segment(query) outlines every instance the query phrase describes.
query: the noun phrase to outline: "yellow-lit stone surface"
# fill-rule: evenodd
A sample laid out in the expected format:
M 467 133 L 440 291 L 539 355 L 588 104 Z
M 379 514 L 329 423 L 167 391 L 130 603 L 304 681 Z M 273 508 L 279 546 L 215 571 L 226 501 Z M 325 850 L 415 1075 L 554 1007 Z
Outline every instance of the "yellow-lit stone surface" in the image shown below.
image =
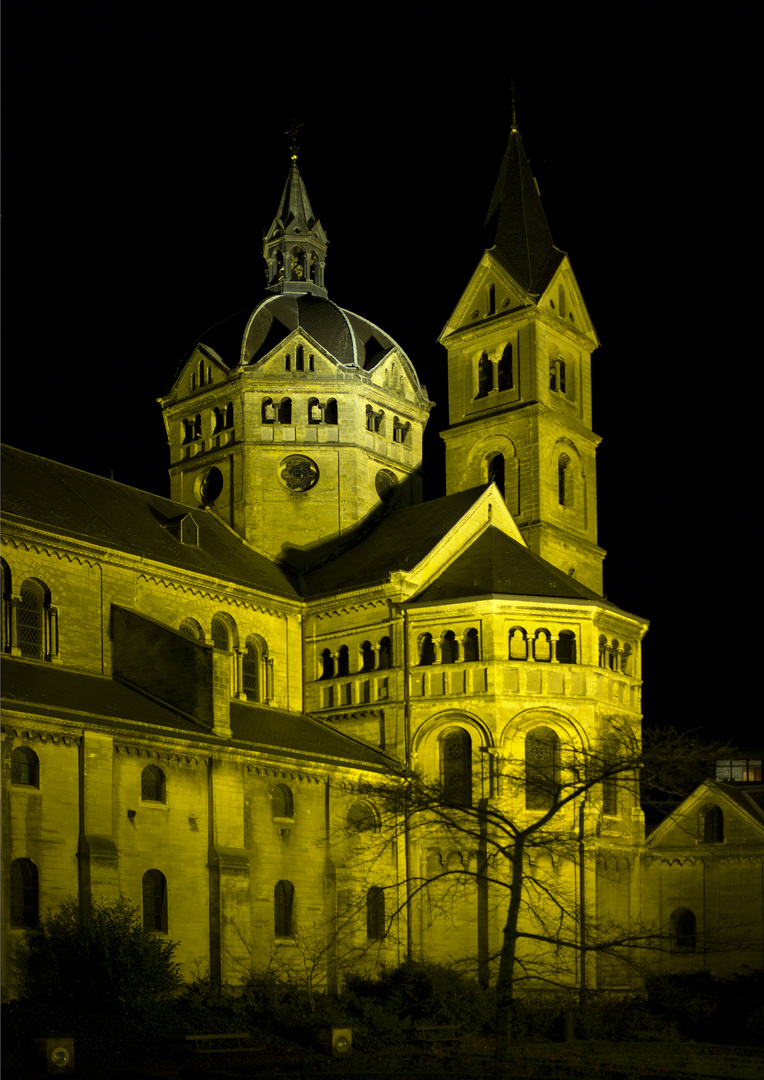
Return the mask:
M 350 968 L 372 971 L 413 956 L 466 962 L 472 972 L 500 947 L 507 892 L 474 878 L 457 891 L 437 881 L 406 906 L 406 886 L 451 869 L 478 870 L 479 852 L 436 827 L 390 839 L 375 828 L 374 785 L 405 766 L 439 778 L 447 734 L 468 735 L 471 799 L 521 822 L 529 818 L 520 777 L 530 732 L 554 732 L 565 754 L 591 755 L 610 737 L 640 739 L 643 640 L 648 622 L 603 599 L 591 406 L 591 355 L 598 343 L 568 259 L 543 232 L 526 281 L 507 250 L 500 213 L 511 201 L 512 170 L 528 171 L 515 129 L 508 148 L 507 193 L 495 195 L 496 243 L 485 253 L 440 337 L 448 355 L 447 497 L 421 504 L 422 435 L 431 404 L 405 351 L 376 326 L 329 301 L 324 275 L 326 242 L 294 163 L 277 215 L 265 239 L 268 291 L 238 327 L 237 347 L 222 356 L 213 332 L 199 341 L 161 404 L 169 445 L 171 499 L 162 499 L 9 449 L 4 463 L 3 600 L 3 960 L 7 993 L 13 992 L 9 955 L 34 913 L 18 891 L 21 870 L 32 877 L 41 914 L 73 894 L 87 902 L 123 893 L 142 909 L 146 875 L 158 870 L 166 886 L 160 932 L 175 938 L 186 978 L 205 972 L 234 985 L 253 971 L 302 972 L 319 955 L 318 984 L 336 988 Z M 649 837 L 632 787 L 624 784 L 608 805 L 601 784 L 560 816 L 570 843 L 529 855 L 529 873 L 543 891 L 565 898 L 564 930 L 575 943 L 583 925 L 669 928 L 678 909 L 694 913 L 697 946 L 659 949 L 653 963 L 664 969 L 730 971 L 761 964 L 764 821 L 755 804 L 730 784 L 707 782 Z M 605 957 L 579 962 L 575 948 L 556 962 L 555 979 L 624 990 L 640 985 L 635 969 Z M 378 937 L 366 902 L 372 888 L 384 888 L 386 917 L 401 911 Z M 723 815 L 723 838 L 708 840 L 703 822 L 712 805 Z M 522 925 L 531 930 L 537 913 L 530 902 Z M 524 945 L 527 960 L 544 948 Z

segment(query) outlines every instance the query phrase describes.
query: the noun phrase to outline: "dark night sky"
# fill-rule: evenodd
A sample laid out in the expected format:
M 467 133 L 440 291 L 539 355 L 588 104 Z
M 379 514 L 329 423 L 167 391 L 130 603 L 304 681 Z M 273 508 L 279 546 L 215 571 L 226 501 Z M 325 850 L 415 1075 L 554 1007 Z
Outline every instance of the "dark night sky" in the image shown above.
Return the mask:
M 607 597 L 652 621 L 644 652 L 644 712 L 652 723 L 707 727 L 734 742 L 764 743 L 753 701 L 751 599 L 758 594 L 747 493 L 752 477 L 756 346 L 748 331 L 756 241 L 752 195 L 753 111 L 760 96 L 744 47 L 762 28 L 701 26 L 696 5 L 641 5 L 636 16 L 619 6 L 496 5 L 443 16 L 381 6 L 379 17 L 349 5 L 284 4 L 268 18 L 253 4 L 29 2 L 4 12 L 4 442 L 166 495 L 167 448 L 156 397 L 167 389 L 186 350 L 212 322 L 258 301 L 263 281 L 261 234 L 273 217 L 288 170 L 286 130 L 295 116 L 303 122 L 300 165 L 314 207 L 329 235 L 329 297 L 383 326 L 407 350 L 435 402 L 425 464 L 432 495 L 441 491 L 440 428 L 446 423 L 445 352 L 435 342 L 480 256 L 482 224 L 509 131 L 511 78 L 516 84 L 519 125 L 557 245 L 568 252 L 602 344 L 593 364 L 595 429 L 603 438 L 598 461 L 599 518 Z

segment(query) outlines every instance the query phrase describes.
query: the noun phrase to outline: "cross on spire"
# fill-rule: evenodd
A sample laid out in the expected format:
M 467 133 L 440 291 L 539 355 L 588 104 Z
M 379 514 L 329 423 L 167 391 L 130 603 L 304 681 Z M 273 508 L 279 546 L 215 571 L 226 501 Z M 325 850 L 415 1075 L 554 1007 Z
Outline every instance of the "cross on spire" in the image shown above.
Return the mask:
M 293 119 L 291 127 L 285 133 L 290 139 L 290 157 L 293 162 L 297 161 L 299 150 L 297 143 L 297 140 L 300 130 L 305 126 L 295 119 Z

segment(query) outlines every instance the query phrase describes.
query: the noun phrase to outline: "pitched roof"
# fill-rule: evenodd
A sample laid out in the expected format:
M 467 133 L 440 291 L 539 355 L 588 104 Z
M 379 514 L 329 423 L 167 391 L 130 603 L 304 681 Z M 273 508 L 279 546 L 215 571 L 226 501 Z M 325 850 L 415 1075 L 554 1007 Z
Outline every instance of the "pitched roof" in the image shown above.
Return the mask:
M 221 740 L 187 715 L 113 678 L 74 671 L 50 664 L 7 657 L 2 659 L 2 702 L 4 712 L 11 710 L 28 715 L 30 720 L 62 720 L 81 724 L 85 718 L 111 728 L 124 737 L 141 733 L 191 739 L 219 746 Z M 400 764 L 380 750 L 307 715 L 257 704 L 233 701 L 231 705 L 232 738 L 225 745 L 239 747 L 290 760 L 325 761 L 361 768 L 385 769 Z
M 564 257 L 564 253 L 555 247 L 542 205 L 539 191 L 517 129 L 513 126 L 494 190 L 486 220 L 486 246 L 517 283 L 534 296 L 544 291 Z
M 486 488 L 471 489 L 438 499 L 393 511 L 385 517 L 365 535 L 357 537 L 341 554 L 313 569 L 303 577 L 301 583 L 303 594 L 309 597 L 358 588 L 387 581 L 393 572 L 409 570 L 416 566 L 463 516 Z
M 429 585 L 416 597 L 417 601 L 431 601 L 440 602 L 489 595 L 563 597 L 608 604 L 601 596 L 541 558 L 494 526 L 490 526 L 480 535 Z
M 298 599 L 294 581 L 287 571 L 253 549 L 209 511 L 196 509 L 5 445 L 2 449 L 3 515 L 77 540 L 103 546 L 181 569 L 195 572 L 285 597 Z M 191 513 L 198 527 L 198 546 L 180 542 L 171 524 Z

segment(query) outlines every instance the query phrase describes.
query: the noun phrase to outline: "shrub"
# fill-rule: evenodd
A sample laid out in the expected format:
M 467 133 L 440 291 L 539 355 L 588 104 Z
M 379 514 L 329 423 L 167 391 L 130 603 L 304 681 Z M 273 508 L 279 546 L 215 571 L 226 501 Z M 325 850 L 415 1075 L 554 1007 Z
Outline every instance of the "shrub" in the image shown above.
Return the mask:
M 114 1009 L 126 1004 L 132 1007 L 154 1002 L 174 992 L 180 984 L 180 968 L 173 958 L 178 944 L 144 929 L 138 911 L 126 897 L 113 901 L 98 900 L 87 912 L 81 912 L 76 899 L 69 899 L 45 916 L 39 929 L 27 931 L 14 957 L 22 998 L 33 1001 L 54 1001 L 61 1007 Z

